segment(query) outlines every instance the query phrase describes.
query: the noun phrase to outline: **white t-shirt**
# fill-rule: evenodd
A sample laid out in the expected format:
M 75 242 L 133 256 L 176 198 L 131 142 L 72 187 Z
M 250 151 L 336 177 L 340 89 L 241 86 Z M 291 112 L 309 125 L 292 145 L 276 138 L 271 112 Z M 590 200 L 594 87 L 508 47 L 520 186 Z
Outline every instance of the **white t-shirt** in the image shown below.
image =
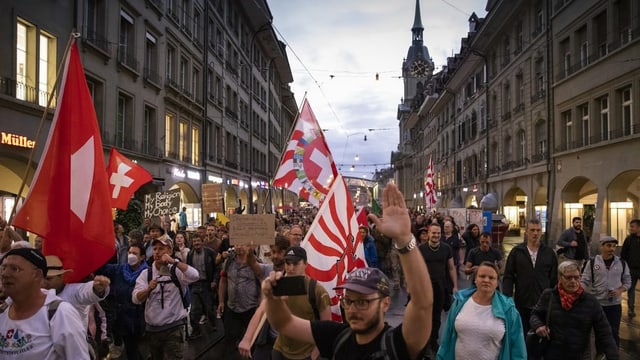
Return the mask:
M 457 339 L 455 349 L 455 355 L 457 359 L 494 360 L 498 359 L 502 344 L 502 340 L 505 334 L 505 325 L 503 320 L 495 317 L 492 311 L 491 305 L 479 305 L 471 298 L 462 306 L 462 308 L 455 320 L 455 327 L 457 334 Z
M 59 298 L 55 295 L 55 291 L 41 289 L 47 296 L 44 304 L 37 313 L 28 319 L 20 320 L 13 320 L 8 317 L 10 307 L 0 314 L 0 359 L 41 360 L 74 359 L 89 359 L 88 346 L 86 339 L 86 330 L 83 326 L 78 313 L 70 303 L 61 302 L 51 320 L 48 319 L 48 304 Z

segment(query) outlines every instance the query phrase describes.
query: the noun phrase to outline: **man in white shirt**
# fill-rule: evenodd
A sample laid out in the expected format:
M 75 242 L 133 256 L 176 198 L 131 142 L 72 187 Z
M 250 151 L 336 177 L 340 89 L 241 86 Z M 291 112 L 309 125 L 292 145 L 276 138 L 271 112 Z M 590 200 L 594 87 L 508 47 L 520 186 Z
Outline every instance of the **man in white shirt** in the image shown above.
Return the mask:
M 141 304 L 145 302 L 145 310 L 146 332 L 144 337 L 149 347 L 152 359 L 183 359 L 184 326 L 187 318 L 187 312 L 183 305 L 181 296 L 186 290 L 187 285 L 198 280 L 199 276 L 198 270 L 172 257 L 173 249 L 173 242 L 168 236 L 162 236 L 153 240 L 153 264 L 147 269 L 142 271 L 138 277 L 132 295 L 133 304 Z M 171 279 L 171 269 L 175 265 L 175 276 L 181 288 L 177 287 Z M 148 271 L 153 272 L 149 282 Z
M 1 308 L 0 317 L 0 359 L 89 359 L 88 346 L 86 339 L 86 328 L 82 327 L 80 316 L 73 306 L 57 297 L 53 290 L 45 290 L 40 288 L 42 280 L 47 274 L 47 266 L 45 258 L 40 252 L 34 249 L 22 248 L 11 250 L 3 257 L 0 266 L 0 274 L 5 293 L 9 296 L 7 304 Z

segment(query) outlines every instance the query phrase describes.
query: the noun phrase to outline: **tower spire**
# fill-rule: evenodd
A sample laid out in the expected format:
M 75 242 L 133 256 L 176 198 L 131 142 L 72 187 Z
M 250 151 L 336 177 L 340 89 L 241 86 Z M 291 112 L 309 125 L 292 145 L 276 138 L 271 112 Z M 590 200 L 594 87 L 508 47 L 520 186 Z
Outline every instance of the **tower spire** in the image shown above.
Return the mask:
M 412 29 L 412 35 L 413 45 L 421 46 L 423 41 L 423 34 L 424 28 L 421 19 L 420 4 L 420 0 L 416 0 L 414 23 Z

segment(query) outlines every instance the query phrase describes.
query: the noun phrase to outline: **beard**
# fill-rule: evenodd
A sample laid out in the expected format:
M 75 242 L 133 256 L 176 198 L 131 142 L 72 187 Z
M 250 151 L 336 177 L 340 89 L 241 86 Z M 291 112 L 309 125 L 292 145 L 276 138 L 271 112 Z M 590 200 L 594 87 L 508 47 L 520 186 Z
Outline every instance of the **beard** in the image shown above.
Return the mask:
M 369 334 L 375 331 L 381 322 L 382 321 L 379 309 L 381 304 L 379 302 L 377 311 L 375 311 L 375 315 L 370 318 L 370 319 L 366 321 L 361 317 L 357 317 L 363 324 L 361 328 L 354 329 L 352 326 L 352 331 L 356 334 L 360 335 L 364 335 Z M 350 317 L 349 321 L 354 317 Z

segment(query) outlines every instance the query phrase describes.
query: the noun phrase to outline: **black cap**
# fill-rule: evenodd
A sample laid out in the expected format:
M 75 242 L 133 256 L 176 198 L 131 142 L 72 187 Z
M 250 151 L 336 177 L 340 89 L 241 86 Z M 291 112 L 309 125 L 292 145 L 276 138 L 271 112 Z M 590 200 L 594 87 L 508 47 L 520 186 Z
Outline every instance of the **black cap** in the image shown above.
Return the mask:
M 27 248 L 16 248 L 18 249 L 13 249 L 6 253 L 2 260 L 3 263 L 4 259 L 11 255 L 15 255 L 20 256 L 30 262 L 38 268 L 42 270 L 44 278 L 47 274 L 47 263 L 44 255 L 39 251 L 35 249 Z
M 360 268 L 349 273 L 345 283 L 333 289 L 346 289 L 363 294 L 372 294 L 378 292 L 385 296 L 390 296 L 389 281 L 383 272 L 376 268 Z
M 302 260 L 306 262 L 307 260 L 307 254 L 305 249 L 301 247 L 297 246 L 290 246 L 286 251 L 285 256 L 285 260 L 292 260 L 297 261 Z

